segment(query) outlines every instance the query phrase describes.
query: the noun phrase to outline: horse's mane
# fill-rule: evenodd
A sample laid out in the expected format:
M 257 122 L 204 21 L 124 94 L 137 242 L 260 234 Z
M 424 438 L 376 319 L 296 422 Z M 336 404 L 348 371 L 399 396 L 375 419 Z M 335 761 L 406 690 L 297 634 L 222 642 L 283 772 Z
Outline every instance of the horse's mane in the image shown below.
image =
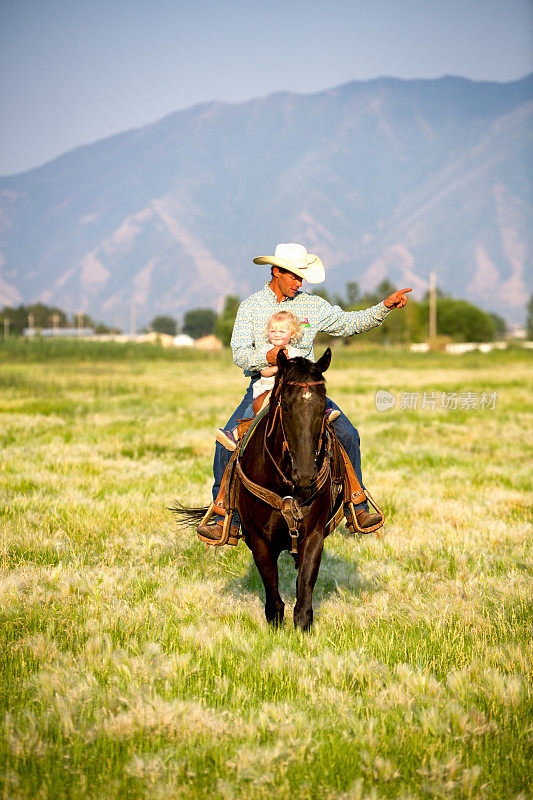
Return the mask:
M 293 381 L 319 380 L 323 379 L 323 375 L 313 362 L 303 357 L 298 356 L 289 360 L 283 371 L 280 369 L 276 375 L 277 381 L 283 373 L 284 380 Z

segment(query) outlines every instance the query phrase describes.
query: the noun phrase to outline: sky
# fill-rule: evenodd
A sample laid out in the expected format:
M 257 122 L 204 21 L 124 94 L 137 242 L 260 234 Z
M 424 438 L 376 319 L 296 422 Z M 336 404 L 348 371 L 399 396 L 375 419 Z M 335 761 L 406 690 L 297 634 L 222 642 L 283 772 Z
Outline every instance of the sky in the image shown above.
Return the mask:
M 81 144 L 150 123 L 175 110 L 211 100 L 238 102 L 282 90 L 311 93 L 352 81 L 385 76 L 404 78 L 434 78 L 451 73 L 476 80 L 510 81 L 533 72 L 533 0 L 186 0 L 0 0 L 0 175 L 18 173 L 37 166 Z

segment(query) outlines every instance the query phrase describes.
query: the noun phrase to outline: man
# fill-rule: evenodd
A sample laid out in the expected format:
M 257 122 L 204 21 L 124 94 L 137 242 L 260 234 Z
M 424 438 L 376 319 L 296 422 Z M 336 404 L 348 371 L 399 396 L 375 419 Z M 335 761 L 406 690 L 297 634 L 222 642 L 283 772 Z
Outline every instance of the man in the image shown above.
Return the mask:
M 314 360 L 313 345 L 315 336 L 322 331 L 332 335 L 347 336 L 367 331 L 381 324 L 391 309 L 403 307 L 407 301 L 406 294 L 410 288 L 395 292 L 378 305 L 362 311 L 345 312 L 338 306 L 334 306 L 319 296 L 299 291 L 304 279 L 313 284 L 323 283 L 326 271 L 317 255 L 308 254 L 304 245 L 292 243 L 277 244 L 274 256 L 259 256 L 253 262 L 260 265 L 271 264 L 271 278 L 262 289 L 241 303 L 237 313 L 231 341 L 234 361 L 251 380 L 244 397 L 224 428 L 230 431 L 236 426 L 237 420 L 253 416 L 253 383 L 260 378 L 260 370 L 268 365 L 275 365 L 280 346 L 274 347 L 266 340 L 265 333 L 268 320 L 276 310 L 288 309 L 301 321 L 303 335 L 297 346 L 300 356 Z M 327 397 L 327 410 L 336 409 L 341 413 L 333 423 L 340 442 L 344 447 L 362 487 L 360 444 L 358 431 L 334 403 Z M 217 442 L 213 467 L 214 471 L 213 500 L 217 497 L 223 475 L 231 454 Z M 380 516 L 369 512 L 367 502 L 355 508 L 358 525 L 364 528 L 372 526 L 380 520 Z M 197 529 L 204 537 L 216 541 L 222 537 L 222 522 L 219 517 L 214 524 L 202 525 Z M 238 520 L 234 515 L 229 544 L 237 544 Z

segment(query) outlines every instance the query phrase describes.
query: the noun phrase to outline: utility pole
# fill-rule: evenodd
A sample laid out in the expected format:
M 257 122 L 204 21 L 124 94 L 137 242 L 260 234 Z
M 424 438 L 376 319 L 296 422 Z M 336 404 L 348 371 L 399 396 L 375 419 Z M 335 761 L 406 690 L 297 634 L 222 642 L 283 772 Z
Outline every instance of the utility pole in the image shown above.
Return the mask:
M 430 341 L 435 339 L 437 334 L 437 306 L 436 283 L 436 272 L 431 272 L 429 278 L 429 337 Z
M 77 315 L 77 334 L 79 338 L 81 335 L 82 322 L 83 318 L 83 312 L 78 310 Z
M 28 328 L 30 332 L 30 336 L 34 336 L 34 313 L 30 312 L 28 315 Z
M 4 329 L 4 339 L 7 339 L 9 335 L 10 320 L 8 317 L 4 317 L 3 321 Z
M 52 317 L 53 329 L 53 335 L 56 337 L 59 326 L 59 315 L 55 313 Z

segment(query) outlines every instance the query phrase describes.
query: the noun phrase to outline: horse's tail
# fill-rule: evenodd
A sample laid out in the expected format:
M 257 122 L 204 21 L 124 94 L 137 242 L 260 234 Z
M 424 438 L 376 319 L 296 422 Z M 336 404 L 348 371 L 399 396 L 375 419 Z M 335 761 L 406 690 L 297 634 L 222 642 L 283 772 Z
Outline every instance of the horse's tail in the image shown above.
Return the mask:
M 179 501 L 175 500 L 171 506 L 166 509 L 170 511 L 175 515 L 179 528 L 193 527 L 197 527 L 207 512 L 208 508 L 209 507 L 191 508 L 183 506 Z

